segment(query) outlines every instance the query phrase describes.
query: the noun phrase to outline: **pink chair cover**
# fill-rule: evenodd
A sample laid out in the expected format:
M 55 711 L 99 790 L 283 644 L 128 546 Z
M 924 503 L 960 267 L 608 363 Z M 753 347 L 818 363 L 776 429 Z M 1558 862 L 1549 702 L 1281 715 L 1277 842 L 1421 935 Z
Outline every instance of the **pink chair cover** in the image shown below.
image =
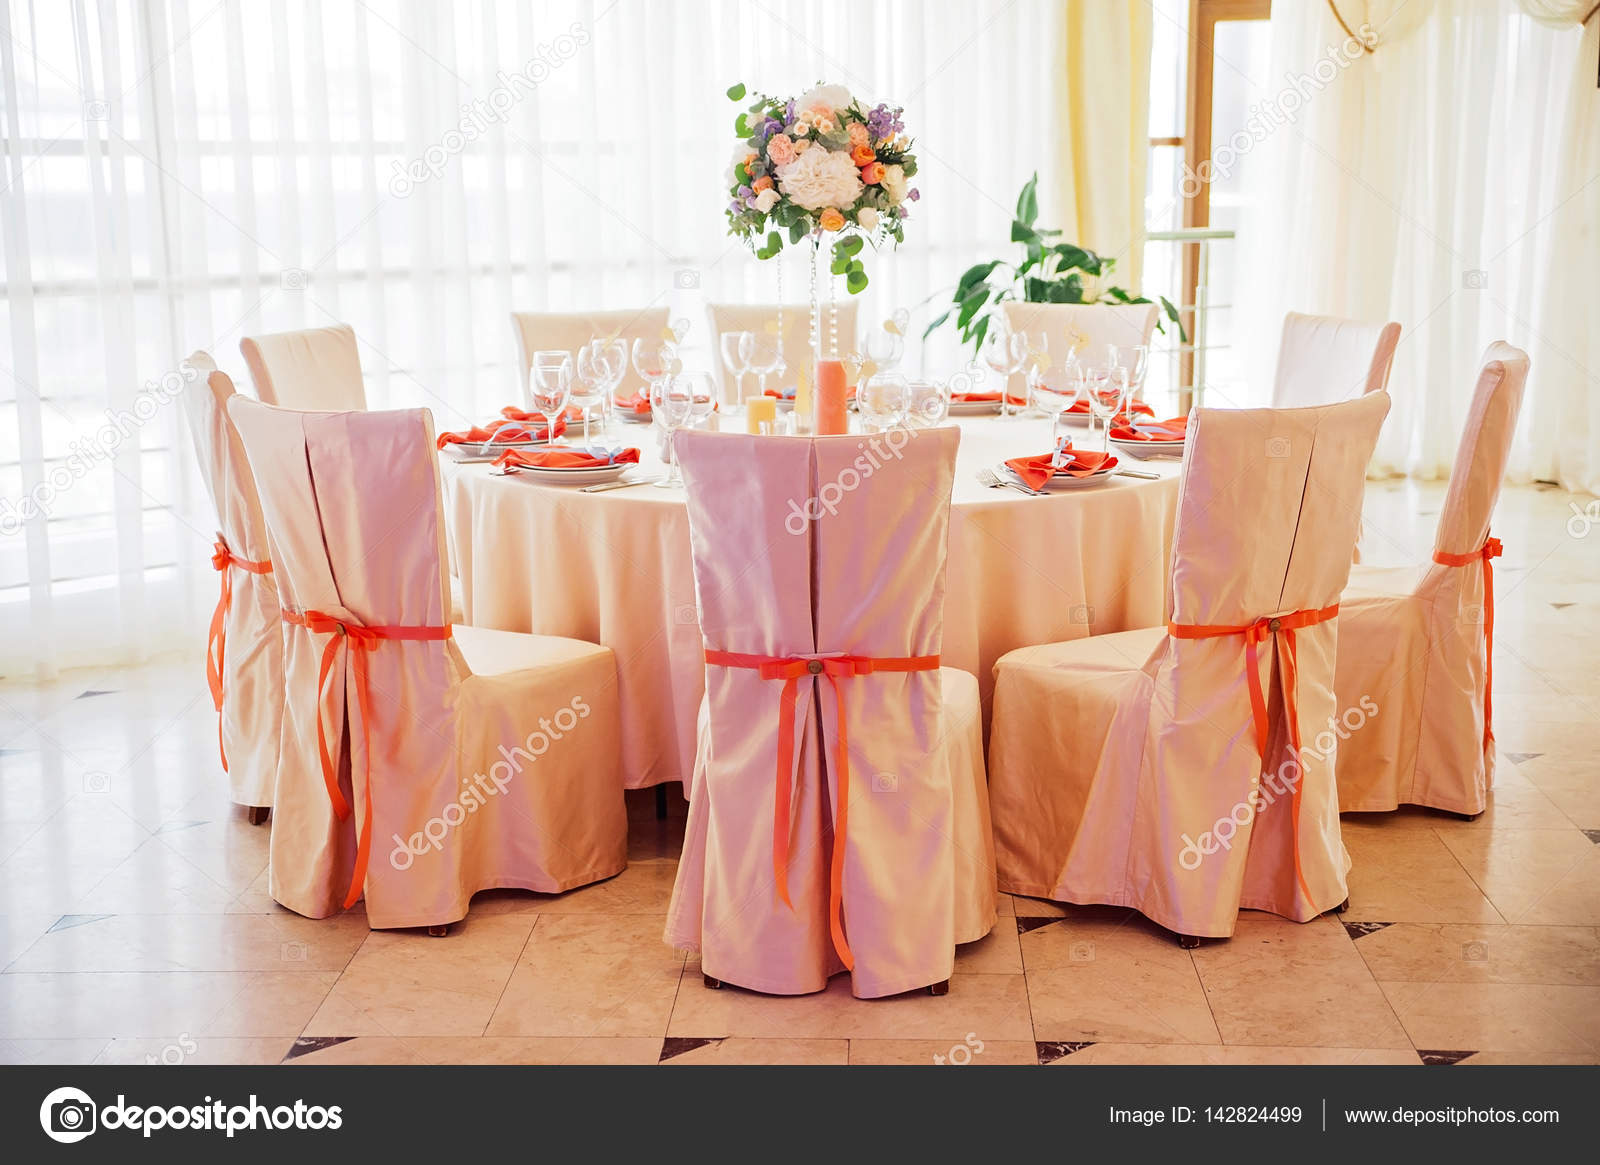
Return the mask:
M 534 352 L 541 350 L 563 350 L 574 353 L 594 338 L 614 338 L 623 340 L 629 348 L 629 361 L 615 393 L 620 396 L 632 395 L 644 389 L 646 383 L 633 367 L 631 356 L 632 340 L 639 338 L 654 339 L 668 326 L 669 309 L 664 307 L 585 312 L 512 312 L 511 318 L 518 349 L 520 374 L 516 399 L 527 405 L 527 380 Z
M 710 304 L 707 309 L 710 326 L 714 373 L 718 381 L 719 399 L 729 399 L 733 378 L 721 361 L 721 337 L 725 332 L 744 331 L 760 334 L 779 326 L 780 304 Z M 768 375 L 767 388 L 774 389 L 797 384 L 797 372 L 804 367 L 809 375 L 813 359 L 809 333 L 810 308 L 804 303 L 782 305 L 781 343 L 786 367 L 784 375 Z M 847 302 L 834 305 L 831 331 L 827 311 L 823 312 L 823 345 L 826 353 L 830 333 L 836 336 L 839 354 L 858 349 L 856 303 Z M 745 399 L 759 394 L 757 374 L 748 371 L 742 379 Z
M 1530 363 L 1526 354 L 1500 341 L 1486 351 L 1436 533 L 1434 561 L 1417 572 L 1354 568 L 1343 604 L 1336 686 L 1341 706 L 1368 697 L 1382 710 L 1339 745 L 1338 782 L 1343 811 L 1389 811 L 1401 804 L 1416 804 L 1471 815 L 1482 812 L 1493 784 L 1495 749 L 1487 721 L 1488 661 L 1485 631 L 1493 612 L 1482 551 L 1490 541 L 1490 524 L 1509 456 Z
M 184 389 L 184 406 L 205 483 L 218 515 L 218 543 L 213 561 L 228 572 L 224 584 L 228 592 L 222 627 L 225 650 L 221 651 L 219 734 L 234 803 L 269 808 L 273 800 L 281 734 L 283 675 L 283 631 L 275 576 L 234 563 L 270 563 L 267 534 L 256 489 L 241 441 L 227 413 L 227 401 L 236 394 L 232 383 L 205 352 L 196 352 L 187 362 L 206 378 L 192 382 Z M 208 649 L 215 656 L 215 642 Z
M 431 416 L 424 410 L 330 413 L 290 412 L 236 397 L 228 407 L 249 454 L 271 537 L 287 624 L 283 746 L 271 843 L 270 888 L 274 900 L 303 915 L 324 918 L 346 905 L 358 854 L 358 827 L 370 821 L 371 852 L 361 890 L 373 928 L 445 924 L 464 917 L 471 894 L 489 887 L 514 887 L 553 893 L 613 875 L 625 867 L 626 825 L 618 767 L 614 661 L 608 649 L 572 641 L 456 627 L 453 639 L 397 639 L 395 629 L 444 627 L 446 594 L 439 487 Z M 342 819 L 325 784 L 318 739 L 319 721 L 325 724 L 339 793 L 352 812 Z M 360 669 L 365 662 L 370 715 L 362 710 Z M 374 627 L 384 637 L 363 652 L 360 637 Z M 316 611 L 344 627 L 305 626 Z M 324 661 L 332 664 L 321 696 Z
M 1231 936 L 1239 908 L 1262 909 L 1304 922 L 1345 899 L 1347 860 L 1340 838 L 1332 758 L 1310 747 L 1335 710 L 1332 686 L 1337 618 L 1274 634 L 1262 622 L 1256 673 L 1265 702 L 1267 747 L 1259 749 L 1244 634 L 1182 639 L 1160 628 L 1018 650 L 997 664 L 989 765 L 1000 887 L 1013 893 L 1065 901 L 1129 906 L 1182 935 Z M 1337 602 L 1348 575 L 1366 467 L 1390 401 L 1382 392 L 1344 404 L 1296 410 L 1199 409 L 1192 413 L 1173 553 L 1173 625 L 1178 628 L 1242 628 L 1275 615 L 1322 611 Z M 1292 654 L 1302 746 L 1296 783 L 1283 690 Z
M 685 845 L 665 931 L 669 944 L 700 951 L 704 973 L 775 995 L 819 991 L 845 965 L 830 933 L 830 869 L 841 773 L 835 757 L 842 722 L 848 726 L 849 796 L 842 888 L 842 924 L 853 957 L 852 990 L 859 998 L 891 995 L 950 978 L 955 944 L 977 940 L 994 924 L 995 887 L 975 678 L 952 669 L 881 672 L 842 678 L 836 691 L 822 676 L 799 678 L 786 875 L 792 910 L 779 900 L 774 869 L 775 793 L 782 683 L 743 667 L 709 666 Z M 787 439 L 681 431 L 676 445 L 689 491 L 690 525 L 701 627 L 707 649 L 786 658 L 848 655 L 882 660 L 936 656 L 940 649 L 948 512 L 958 430 L 921 431 L 898 462 L 872 466 L 860 438 Z
M 240 346 L 259 400 L 280 407 L 322 411 L 365 410 L 367 406 L 355 334 L 347 324 L 243 338 Z
M 1344 401 L 1363 394 L 1385 390 L 1402 328 L 1396 321 L 1380 325 L 1329 317 L 1290 312 L 1286 314 L 1278 356 L 1272 399 L 1273 408 L 1313 406 Z

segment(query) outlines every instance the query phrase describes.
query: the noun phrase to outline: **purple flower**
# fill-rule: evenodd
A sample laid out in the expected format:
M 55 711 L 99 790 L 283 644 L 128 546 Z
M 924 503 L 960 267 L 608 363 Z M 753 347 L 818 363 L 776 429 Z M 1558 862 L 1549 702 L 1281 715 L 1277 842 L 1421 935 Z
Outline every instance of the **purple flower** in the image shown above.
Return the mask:
M 738 189 L 737 193 L 739 198 L 747 200 L 752 197 L 754 192 L 750 186 L 746 185 L 741 185 Z
M 729 213 L 735 215 L 741 214 L 745 208 L 744 204 L 740 199 L 735 199 L 729 202 Z
M 920 192 L 917 188 L 913 188 L 908 191 L 907 198 L 911 201 L 918 201 L 920 198 Z

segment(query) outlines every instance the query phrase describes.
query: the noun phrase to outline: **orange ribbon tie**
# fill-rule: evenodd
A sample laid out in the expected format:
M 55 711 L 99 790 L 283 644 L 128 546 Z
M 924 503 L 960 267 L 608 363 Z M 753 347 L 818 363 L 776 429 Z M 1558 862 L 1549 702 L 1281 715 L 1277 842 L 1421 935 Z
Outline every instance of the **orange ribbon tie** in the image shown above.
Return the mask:
M 373 806 L 370 782 L 371 758 L 369 731 L 371 707 L 366 656 L 385 640 L 430 641 L 449 639 L 453 632 L 452 626 L 406 625 L 366 626 L 350 623 L 316 610 L 298 612 L 283 610 L 284 621 L 316 633 L 328 633 L 332 635 L 323 652 L 317 685 L 319 705 L 326 695 L 328 681 L 341 646 L 346 647 L 354 678 L 361 725 L 363 748 L 362 782 L 368 810 L 359 830 L 356 860 L 344 906 L 348 910 L 362 895 L 370 853 Z M 343 821 L 350 816 L 350 807 L 339 788 L 336 769 L 327 740 L 325 716 L 319 706 L 317 721 L 318 748 L 325 785 L 337 817 Z
M 226 639 L 226 619 L 231 608 L 232 586 L 231 568 L 238 568 L 254 574 L 269 574 L 273 569 L 270 561 L 254 561 L 234 556 L 223 535 L 218 532 L 211 561 L 214 569 L 220 573 L 220 595 L 209 627 L 206 658 L 207 680 L 218 716 L 218 737 L 221 760 L 225 773 L 229 768 L 223 737 L 222 713 L 224 701 L 224 663 Z
M 1257 648 L 1271 636 L 1281 645 L 1282 683 L 1289 737 L 1296 764 L 1300 763 L 1301 742 L 1297 698 L 1298 677 L 1295 630 L 1327 622 L 1337 616 L 1340 606 L 1336 604 L 1317 610 L 1303 610 L 1267 618 L 1242 626 L 1168 624 L 1169 634 L 1176 639 L 1202 639 L 1241 634 L 1245 639 L 1247 675 L 1258 754 L 1265 764 L 1268 743 L 1269 723 L 1266 697 L 1260 683 Z M 1309 902 L 1313 899 L 1301 865 L 1298 829 L 1302 779 L 1295 782 L 1291 798 L 1291 812 L 1295 826 L 1291 836 L 1296 881 Z
M 939 669 L 940 656 L 873 658 L 853 656 L 805 657 L 772 657 L 706 649 L 705 658 L 708 665 L 758 670 L 762 679 L 785 681 L 780 696 L 779 738 L 777 748 L 773 842 L 773 868 L 778 898 L 793 911 L 787 881 L 792 783 L 796 730 L 795 719 L 799 680 L 805 676 L 826 678 L 833 688 L 838 708 L 838 739 L 836 753 L 838 789 L 835 801 L 834 844 L 830 863 L 829 922 L 833 944 L 846 970 L 853 969 L 853 956 L 844 933 L 842 917 L 842 892 L 846 846 L 850 778 L 847 719 L 839 679 L 881 672 L 913 672 Z
M 1492 559 L 1502 556 L 1503 548 L 1501 541 L 1491 535 L 1478 550 L 1464 554 L 1452 554 L 1436 551 L 1433 556 L 1434 563 L 1453 567 L 1467 566 L 1481 561 L 1484 587 L 1485 668 L 1484 711 L 1484 748 L 1488 748 L 1495 740 L 1492 728 L 1492 664 L 1494 617 L 1494 593 Z

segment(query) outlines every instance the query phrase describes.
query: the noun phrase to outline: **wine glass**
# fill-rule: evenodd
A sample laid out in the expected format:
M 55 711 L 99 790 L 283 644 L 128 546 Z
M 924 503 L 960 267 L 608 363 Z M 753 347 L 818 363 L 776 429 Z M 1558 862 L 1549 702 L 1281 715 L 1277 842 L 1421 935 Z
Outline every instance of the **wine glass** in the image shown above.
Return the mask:
M 552 445 L 557 444 L 557 427 L 562 421 L 571 390 L 574 372 L 572 354 L 563 350 L 541 350 L 534 353 L 529 375 L 529 398 L 532 412 L 544 415 L 547 431 L 547 442 Z
M 1022 369 L 1027 353 L 1027 336 L 1001 327 L 990 331 L 986 335 L 982 349 L 983 358 L 988 367 L 1000 376 L 1001 384 L 1001 415 L 1009 415 L 1008 401 L 1011 377 Z
M 731 399 L 725 392 L 725 403 L 731 406 L 737 406 L 743 403 L 742 381 L 744 375 L 750 370 L 752 353 L 754 345 L 754 335 L 748 331 L 724 332 L 720 339 L 721 356 L 724 368 L 734 377 Z
M 1035 380 L 1033 395 L 1034 401 L 1050 420 L 1051 447 L 1056 451 L 1056 464 L 1060 465 L 1060 450 L 1064 440 L 1070 440 L 1071 430 L 1069 419 L 1072 415 L 1069 411 L 1081 397 L 1081 383 L 1074 361 L 1052 366 L 1040 371 Z
M 691 394 L 691 402 L 689 424 L 696 428 L 701 428 L 716 410 L 716 399 L 713 379 L 710 372 L 685 372 L 674 379 L 686 383 Z
M 653 395 L 655 385 L 673 373 L 676 359 L 675 343 L 664 339 L 640 337 L 633 340 L 632 347 L 632 360 L 635 371 L 648 382 Z
M 781 339 L 777 334 L 751 333 L 751 348 L 748 365 L 751 370 L 757 373 L 760 392 L 765 395 L 767 387 L 767 379 L 769 375 L 782 375 L 785 369 Z
M 904 354 L 904 341 L 900 336 L 883 328 L 869 330 L 865 338 L 864 348 L 867 358 L 875 365 L 878 370 L 889 371 L 897 367 Z
M 1134 401 L 1141 400 L 1148 368 L 1149 348 L 1144 345 L 1124 345 L 1108 344 L 1108 366 L 1113 369 L 1126 369 L 1129 380 L 1129 389 L 1126 407 L 1131 407 Z
M 908 418 L 919 426 L 935 427 L 943 423 L 949 412 L 949 389 L 943 382 L 916 379 L 908 382 Z
M 1028 400 L 1026 406 L 1027 410 L 1033 410 L 1033 392 L 1039 373 L 1052 365 L 1047 332 L 1040 330 L 1023 332 L 1023 355 L 1020 368 L 1026 375 L 1027 392 Z M 1011 415 L 1008 410 L 1006 415 Z
M 609 370 L 605 363 L 603 352 L 591 342 L 579 349 L 575 367 L 575 373 L 571 380 L 571 403 L 581 409 L 583 414 L 585 447 L 590 446 L 590 432 L 591 410 L 597 407 L 603 409 L 609 375 Z
M 904 424 L 910 404 L 909 384 L 904 376 L 894 370 L 874 373 L 858 385 L 858 406 L 864 428 L 869 432 L 881 432 Z
M 681 477 L 672 446 L 674 432 L 691 422 L 696 392 L 695 378 L 706 378 L 705 393 L 710 398 L 710 380 L 704 372 L 685 375 L 665 376 L 652 382 L 650 399 L 652 410 L 652 419 L 660 434 L 664 456 L 668 469 L 666 476 L 654 484 L 664 488 L 681 487 Z
M 1120 412 L 1129 386 L 1127 369 L 1095 364 L 1087 360 L 1077 363 L 1081 391 L 1085 394 L 1091 418 L 1099 423 L 1102 430 L 1102 451 L 1109 451 L 1109 428 L 1111 420 Z

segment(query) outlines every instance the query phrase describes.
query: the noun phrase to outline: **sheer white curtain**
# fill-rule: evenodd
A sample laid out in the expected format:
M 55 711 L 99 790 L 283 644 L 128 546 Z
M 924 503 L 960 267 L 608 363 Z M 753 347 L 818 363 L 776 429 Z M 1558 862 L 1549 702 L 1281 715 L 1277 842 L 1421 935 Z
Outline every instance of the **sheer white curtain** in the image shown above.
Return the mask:
M 1003 248 L 1014 195 L 1032 170 L 1050 170 L 1050 82 L 1060 50 L 1060 7 L 1051 0 L 794 0 L 673 2 L 298 0 L 264 4 L 227 0 L 0 0 L 0 131 L 4 259 L 0 330 L 0 675 L 133 659 L 194 641 L 216 590 L 208 565 L 211 521 L 175 396 L 183 356 L 204 347 L 241 381 L 240 335 L 344 320 L 356 327 L 372 406 L 427 404 L 449 426 L 505 404 L 515 389 L 509 311 L 671 303 L 703 344 L 705 300 L 774 297 L 775 265 L 758 263 L 725 235 L 723 182 L 737 109 L 723 94 L 735 80 L 768 92 L 800 91 L 819 79 L 846 83 L 861 97 L 902 102 L 921 157 L 920 200 L 901 251 L 872 258 L 862 318 L 874 322 L 906 307 L 920 329 L 928 295 L 951 286 L 964 267 Z M 787 297 L 805 299 L 804 264 L 788 260 Z
M 1512 471 L 1523 478 L 1553 476 L 1565 387 L 1543 375 L 1540 346 L 1550 319 L 1546 280 L 1553 254 L 1572 243 L 1559 232 L 1559 210 L 1572 191 L 1562 181 L 1562 120 L 1579 48 L 1578 32 L 1542 27 L 1511 0 L 1339 0 L 1339 11 L 1354 29 L 1366 23 L 1377 36 L 1376 49 L 1315 75 L 1315 64 L 1348 40 L 1325 3 L 1274 4 L 1272 78 L 1303 92 L 1292 116 L 1260 145 L 1266 177 L 1258 216 L 1241 226 L 1240 243 L 1249 275 L 1241 298 L 1241 325 L 1247 349 L 1257 356 L 1248 387 L 1232 394 L 1241 404 L 1264 401 L 1283 313 L 1289 309 L 1401 322 L 1404 330 L 1390 383 L 1394 404 L 1375 458 L 1375 471 L 1447 476 L 1468 406 L 1477 364 L 1489 342 L 1504 338 L 1535 356 Z M 1576 302 L 1595 320 L 1592 286 Z

